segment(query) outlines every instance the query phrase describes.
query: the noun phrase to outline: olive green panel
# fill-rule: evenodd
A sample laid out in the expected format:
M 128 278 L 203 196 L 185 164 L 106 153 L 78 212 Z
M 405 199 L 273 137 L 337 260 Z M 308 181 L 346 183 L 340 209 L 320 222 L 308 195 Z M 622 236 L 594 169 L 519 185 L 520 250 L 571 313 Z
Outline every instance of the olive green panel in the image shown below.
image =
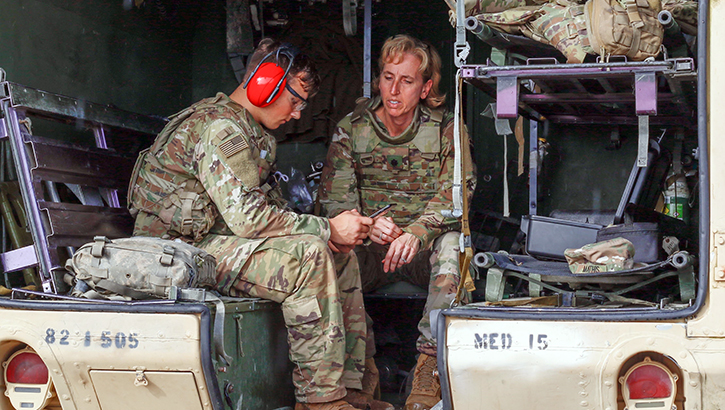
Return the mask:
M 621 146 L 614 150 L 610 141 L 611 132 L 617 125 L 601 125 L 552 125 L 546 139 L 552 147 L 542 161 L 545 172 L 541 181 L 540 202 L 540 215 L 547 215 L 554 209 L 576 210 L 580 209 L 603 210 L 613 210 L 617 208 L 636 158 L 637 148 L 637 129 L 633 127 L 619 127 Z M 653 127 L 652 136 L 658 136 L 659 132 L 658 128 Z
M 226 309 L 224 332 L 225 346 L 226 353 L 232 357 L 232 365 L 225 368 L 215 361 L 218 382 L 223 395 L 226 390 L 227 395 L 224 399 L 228 404 L 230 400 L 234 409 L 263 410 L 277 409 L 287 406 L 294 406 L 295 402 L 292 381 L 292 364 L 289 359 L 285 325 L 279 304 L 269 301 L 254 299 L 225 303 Z
M 120 0 L 75 1 L 67 0 L 0 0 L 0 65 L 7 73 L 7 80 L 28 86 L 103 104 L 112 104 L 130 111 L 147 114 L 168 115 L 189 104 L 191 97 L 191 48 L 190 35 L 186 24 L 179 24 L 190 17 L 178 14 L 175 21 L 163 21 L 156 11 L 148 8 L 124 10 Z

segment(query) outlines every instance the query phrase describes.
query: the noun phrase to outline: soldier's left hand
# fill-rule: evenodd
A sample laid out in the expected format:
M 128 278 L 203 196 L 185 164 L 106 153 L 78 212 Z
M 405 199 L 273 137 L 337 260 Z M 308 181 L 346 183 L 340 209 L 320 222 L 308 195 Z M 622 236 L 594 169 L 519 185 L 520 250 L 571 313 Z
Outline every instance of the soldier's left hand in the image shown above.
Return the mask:
M 409 233 L 404 233 L 391 243 L 388 251 L 383 261 L 383 266 L 385 273 L 394 271 L 406 264 L 411 262 L 419 250 L 420 244 L 420 240 L 416 237 Z
M 402 229 L 397 226 L 390 217 L 385 217 L 379 216 L 374 219 L 376 221 L 371 228 L 369 235 L 370 239 L 375 243 L 382 245 L 386 245 L 399 237 L 403 233 Z

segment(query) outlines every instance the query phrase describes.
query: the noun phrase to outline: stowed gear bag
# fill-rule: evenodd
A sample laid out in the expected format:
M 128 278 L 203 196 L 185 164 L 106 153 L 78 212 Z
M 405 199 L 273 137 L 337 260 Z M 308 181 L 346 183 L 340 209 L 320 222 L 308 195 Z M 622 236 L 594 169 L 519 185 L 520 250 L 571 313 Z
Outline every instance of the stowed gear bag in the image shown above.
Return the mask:
M 586 4 L 586 17 L 590 43 L 595 53 L 605 57 L 612 55 L 626 55 L 629 60 L 641 61 L 659 54 L 664 33 L 664 29 L 657 19 L 657 15 L 661 9 L 661 0 L 588 0 Z
M 172 285 L 181 288 L 213 287 L 215 282 L 216 259 L 203 250 L 182 242 L 150 237 L 134 237 L 110 240 L 100 235 L 94 241 L 80 247 L 66 263 L 66 269 L 74 273 L 77 281 L 85 283 L 91 290 L 86 291 L 76 286 L 74 295 L 89 298 L 132 299 L 167 298 Z
M 551 0 L 543 4 L 514 7 L 500 12 L 485 12 L 474 16 L 480 21 L 492 28 L 505 33 L 524 35 L 534 40 L 553 46 L 566 57 L 568 63 L 582 63 L 587 54 L 600 55 L 606 59 L 613 55 L 624 55 L 631 61 L 641 61 L 659 54 L 664 34 L 664 29 L 657 19 L 657 13 L 662 9 L 661 0 L 573 0 Z

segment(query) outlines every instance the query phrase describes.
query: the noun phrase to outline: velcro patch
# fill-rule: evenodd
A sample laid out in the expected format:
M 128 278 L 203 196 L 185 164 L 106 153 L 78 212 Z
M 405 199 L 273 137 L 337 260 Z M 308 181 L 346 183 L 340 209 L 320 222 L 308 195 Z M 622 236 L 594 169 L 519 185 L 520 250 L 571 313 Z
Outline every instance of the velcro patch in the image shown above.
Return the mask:
M 219 145 L 219 149 L 226 158 L 229 158 L 240 152 L 245 149 L 249 148 L 249 146 L 242 136 L 238 135 L 237 136 Z

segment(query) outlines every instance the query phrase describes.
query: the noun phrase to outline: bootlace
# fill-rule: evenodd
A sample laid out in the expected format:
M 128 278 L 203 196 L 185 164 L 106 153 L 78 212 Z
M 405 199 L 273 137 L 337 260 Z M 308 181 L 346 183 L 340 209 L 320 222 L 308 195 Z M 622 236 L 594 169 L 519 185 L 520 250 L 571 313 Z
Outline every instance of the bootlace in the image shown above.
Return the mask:
M 426 356 L 420 366 L 416 368 L 415 375 L 413 382 L 413 389 L 419 392 L 429 392 L 435 394 L 439 386 L 437 366 L 437 359 L 432 356 Z

